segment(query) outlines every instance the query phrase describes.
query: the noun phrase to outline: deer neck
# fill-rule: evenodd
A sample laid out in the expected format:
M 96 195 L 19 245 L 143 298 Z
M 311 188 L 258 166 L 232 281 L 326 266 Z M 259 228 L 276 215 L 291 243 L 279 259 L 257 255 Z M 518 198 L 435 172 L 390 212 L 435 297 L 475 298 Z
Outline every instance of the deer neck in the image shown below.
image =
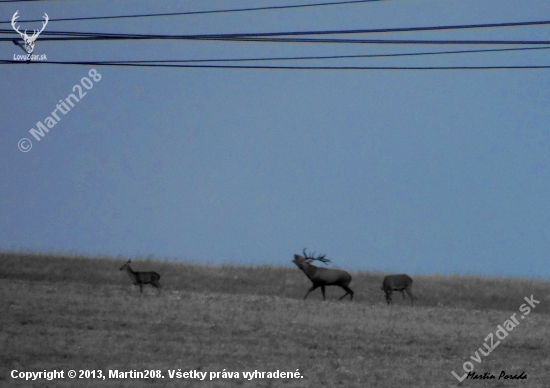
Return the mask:
M 311 279 L 311 278 L 315 277 L 315 275 L 317 271 L 317 267 L 314 266 L 310 264 L 306 264 L 303 268 L 301 268 L 307 277 Z
M 136 279 L 136 272 L 135 272 L 131 269 L 129 265 L 125 267 L 125 271 L 133 281 L 134 280 Z

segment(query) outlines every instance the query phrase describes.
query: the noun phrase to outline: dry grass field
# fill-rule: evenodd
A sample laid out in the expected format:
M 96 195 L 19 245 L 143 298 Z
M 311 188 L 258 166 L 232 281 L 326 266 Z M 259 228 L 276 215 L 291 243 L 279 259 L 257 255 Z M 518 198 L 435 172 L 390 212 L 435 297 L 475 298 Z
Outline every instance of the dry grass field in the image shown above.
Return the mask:
M 396 292 L 392 307 L 386 305 L 380 286 L 384 274 L 369 272 L 352 273 L 355 300 L 336 301 L 344 290 L 327 287 L 327 301 L 323 302 L 320 290 L 315 290 L 305 301 L 301 300 L 311 283 L 298 268 L 272 267 L 207 266 L 150 260 L 132 259 L 133 270 L 152 270 L 161 274 L 162 293 L 147 285 L 142 295 L 119 268 L 127 259 L 77 257 L 5 253 L 0 255 L 0 298 L 2 305 L 0 320 L 0 387 L 147 387 L 151 386 L 246 387 L 550 387 L 550 283 L 545 281 L 471 276 L 413 276 L 414 308 Z M 479 353 L 491 332 L 496 344 L 498 324 L 504 327 L 514 313 L 518 322 L 499 343 L 487 357 Z M 56 380 L 12 378 L 12 373 L 50 371 L 64 371 L 64 378 Z M 468 361 L 473 364 L 475 373 L 496 376 L 493 380 L 465 379 L 460 383 L 450 372 L 464 375 L 463 364 Z M 111 372 L 153 371 L 153 377 L 143 378 L 115 378 Z M 539 303 L 527 314 L 519 309 L 532 294 Z M 291 372 L 283 378 L 265 374 L 251 379 L 248 372 Z M 528 378 L 519 380 L 498 379 L 502 370 L 511 375 L 525 374 Z M 77 378 L 67 378 L 68 370 L 76 370 Z M 88 371 L 88 378 L 78 378 L 81 371 Z M 177 375 L 189 371 L 195 375 Z

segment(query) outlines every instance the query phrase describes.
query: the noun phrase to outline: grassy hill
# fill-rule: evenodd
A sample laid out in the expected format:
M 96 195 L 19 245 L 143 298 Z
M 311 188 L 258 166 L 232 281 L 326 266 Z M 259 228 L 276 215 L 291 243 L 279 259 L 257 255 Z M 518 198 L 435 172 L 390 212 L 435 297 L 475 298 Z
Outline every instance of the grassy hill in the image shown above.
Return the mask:
M 547 387 L 550 375 L 548 352 L 550 341 L 550 281 L 470 276 L 413 276 L 414 308 L 396 292 L 393 306 L 386 305 L 380 287 L 384 273 L 353 272 L 350 286 L 355 292 L 355 300 L 336 301 L 344 290 L 327 287 L 327 301 L 323 302 L 320 290 L 313 291 L 306 301 L 302 299 L 311 283 L 297 268 L 272 267 L 208 266 L 149 260 L 132 260 L 133 270 L 153 270 L 161 274 L 162 293 L 158 293 L 147 284 L 142 295 L 125 273 L 118 271 L 127 259 L 97 258 L 5 253 L 0 255 L 0 289 L 2 305 L 0 341 L 0 385 L 20 387 L 96 387 L 187 386 L 210 387 L 244 386 L 333 387 L 373 387 L 404 386 L 408 387 L 497 386 Z M 509 321 L 513 313 L 519 322 L 487 357 L 479 353 L 479 348 L 488 354 L 483 345 L 491 332 L 497 342 L 497 327 Z M 13 372 L 64 371 L 64 379 L 27 381 L 10 377 Z M 495 375 L 495 380 L 458 380 L 451 374 L 464 375 L 463 363 L 472 362 L 476 374 Z M 153 378 L 115 378 L 109 371 L 123 372 L 154 370 Z M 268 378 L 267 374 L 243 377 L 243 372 L 274 372 L 292 372 L 292 378 Z M 96 378 L 69 379 L 67 374 L 70 369 L 94 371 Z M 539 302 L 527 315 L 518 310 L 530 295 Z M 518 380 L 498 379 L 502 370 L 511 375 L 526 374 L 528 379 Z M 205 379 L 177 377 L 179 372 L 207 373 Z M 239 373 L 238 378 L 228 376 L 227 372 Z

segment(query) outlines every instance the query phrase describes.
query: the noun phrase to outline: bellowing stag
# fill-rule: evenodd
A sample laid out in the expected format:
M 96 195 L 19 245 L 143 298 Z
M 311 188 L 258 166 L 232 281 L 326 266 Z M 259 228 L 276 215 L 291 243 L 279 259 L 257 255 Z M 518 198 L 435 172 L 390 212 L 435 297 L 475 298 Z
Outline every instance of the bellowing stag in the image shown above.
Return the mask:
M 411 289 L 413 281 L 408 275 L 404 274 L 399 274 L 397 275 L 388 275 L 384 278 L 383 283 L 381 288 L 385 293 L 385 297 L 388 304 L 392 304 L 392 300 L 391 296 L 393 291 L 397 291 L 401 292 L 404 300 L 405 296 L 403 291 L 406 291 L 409 296 L 411 300 L 411 307 L 413 304 L 413 297 Z
M 352 300 L 354 293 L 348 286 L 352 279 L 351 275 L 346 271 L 335 269 L 329 269 L 317 267 L 310 263 L 314 260 L 318 260 L 324 263 L 330 262 L 330 260 L 325 258 L 326 255 L 321 255 L 315 258 L 313 253 L 310 257 L 306 253 L 306 248 L 303 251 L 303 256 L 295 254 L 293 261 L 304 273 L 312 282 L 313 284 L 306 294 L 304 300 L 306 299 L 310 292 L 321 286 L 323 298 L 325 301 L 325 286 L 335 285 L 342 288 L 347 292 L 339 299 L 342 300 L 346 295 L 350 294 L 350 300 Z

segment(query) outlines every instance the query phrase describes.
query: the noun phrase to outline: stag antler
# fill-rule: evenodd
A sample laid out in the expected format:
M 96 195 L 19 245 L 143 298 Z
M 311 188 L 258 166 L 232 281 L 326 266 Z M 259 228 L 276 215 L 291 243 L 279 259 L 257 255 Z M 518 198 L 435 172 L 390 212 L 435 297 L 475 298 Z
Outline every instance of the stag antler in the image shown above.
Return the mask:
M 309 260 L 314 261 L 312 260 L 317 260 L 322 262 L 325 264 L 329 263 L 330 261 L 330 259 L 326 259 L 326 254 L 320 255 L 317 257 L 315 257 L 315 252 L 312 253 L 314 254 L 308 255 L 307 256 L 306 249 L 308 248 L 304 248 L 303 251 L 304 257 Z
M 26 29 L 24 33 L 21 33 L 16 25 L 16 21 L 19 17 L 18 14 L 18 10 L 12 17 L 11 23 L 14 30 L 19 33 L 25 42 L 25 50 L 30 54 L 33 52 L 36 40 L 40 34 L 46 26 L 49 20 L 47 13 L 43 17 L 45 20 L 41 29 L 39 30 L 34 30 L 33 34 L 30 38 L 26 33 Z

